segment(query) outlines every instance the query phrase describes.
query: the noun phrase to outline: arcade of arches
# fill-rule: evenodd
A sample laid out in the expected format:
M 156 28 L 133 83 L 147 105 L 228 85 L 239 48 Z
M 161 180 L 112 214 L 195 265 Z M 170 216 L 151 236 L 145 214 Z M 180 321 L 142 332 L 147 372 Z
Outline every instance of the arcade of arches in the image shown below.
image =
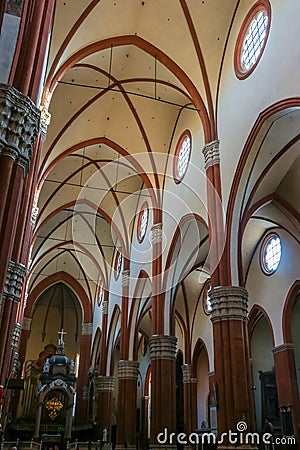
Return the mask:
M 243 421 L 248 431 L 263 432 L 267 424 L 276 436 L 291 435 L 300 440 L 300 284 L 299 219 L 300 179 L 299 0 L 2 0 L 0 7 L 0 324 L 1 425 L 6 440 L 17 435 L 21 439 L 40 438 L 42 433 L 61 433 L 64 439 L 103 440 L 103 436 L 117 448 L 161 448 L 156 436 L 166 429 L 168 433 L 221 432 L 236 430 L 237 423 Z M 232 448 L 228 440 L 221 448 Z M 176 447 L 176 441 L 163 446 Z

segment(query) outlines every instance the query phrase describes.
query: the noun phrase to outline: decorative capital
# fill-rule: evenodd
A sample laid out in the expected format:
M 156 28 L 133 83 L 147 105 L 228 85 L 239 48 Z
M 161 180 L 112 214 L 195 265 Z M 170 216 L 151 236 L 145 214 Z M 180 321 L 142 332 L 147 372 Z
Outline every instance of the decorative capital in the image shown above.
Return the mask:
M 102 376 L 98 375 L 95 381 L 97 392 L 113 392 L 114 390 L 115 382 L 115 378 L 112 376 Z
M 16 349 L 18 348 L 19 340 L 21 332 L 22 327 L 20 323 L 15 323 L 14 325 L 12 339 L 11 343 L 11 347 L 12 349 Z
M 48 127 L 51 121 L 51 115 L 48 110 L 45 106 L 41 105 L 39 109 L 40 109 L 41 113 L 40 122 L 40 128 L 41 134 L 44 140 L 46 137 L 47 131 L 47 127 Z
M 163 238 L 163 234 L 162 227 L 163 227 L 162 223 L 157 223 L 153 225 L 151 229 L 151 241 L 152 245 L 162 242 Z
M 126 379 L 137 380 L 138 375 L 139 361 L 121 360 L 118 363 L 118 379 Z
M 183 383 L 190 383 L 192 376 L 192 366 L 189 364 L 185 364 L 182 366 L 183 378 Z
M 205 168 L 207 171 L 208 167 L 212 166 L 216 164 L 220 164 L 219 146 L 219 142 L 220 141 L 216 140 L 205 145 L 202 151 L 203 154 L 205 159 Z
M 237 320 L 247 321 L 248 299 L 248 293 L 246 289 L 242 287 L 236 286 L 219 286 L 212 288 L 209 292 L 209 299 L 210 297 L 212 311 L 211 316 L 211 320 L 213 323 L 219 321 L 232 319 Z
M 150 351 L 150 356 L 151 360 L 157 359 L 161 359 L 176 360 L 176 350 L 177 338 L 174 336 L 156 335 L 151 336 L 149 341 Z
M 22 328 L 22 329 L 26 331 L 30 331 L 31 327 L 32 318 L 23 317 Z
M 0 124 L 0 154 L 5 155 L 13 159 L 17 165 L 22 166 L 25 176 L 28 172 L 32 153 L 40 125 L 40 112 L 32 100 L 13 87 L 5 84 L 0 84 L 1 121 Z
M 83 386 L 82 395 L 82 399 L 84 400 L 88 400 L 89 396 L 89 386 Z
M 82 333 L 80 334 L 85 335 L 91 335 L 93 331 L 93 323 L 83 323 L 82 326 Z
M 26 268 L 23 264 L 10 261 L 8 265 L 5 285 L 4 288 L 3 297 L 11 300 L 18 303 L 20 300 L 25 276 L 27 272 Z
M 122 272 L 122 287 L 128 287 L 130 283 L 130 271 L 128 270 L 126 270 Z
M 108 308 L 109 304 L 108 300 L 103 300 L 102 305 L 102 314 L 108 314 Z

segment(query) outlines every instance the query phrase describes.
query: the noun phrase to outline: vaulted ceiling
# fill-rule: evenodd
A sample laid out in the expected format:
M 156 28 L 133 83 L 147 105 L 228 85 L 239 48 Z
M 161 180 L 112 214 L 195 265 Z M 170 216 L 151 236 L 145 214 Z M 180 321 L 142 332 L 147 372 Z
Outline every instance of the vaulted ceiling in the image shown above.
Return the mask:
M 33 289 L 39 282 L 55 272 L 66 272 L 81 283 L 93 304 L 100 277 L 108 289 L 113 269 L 116 248 L 121 248 L 124 255 L 128 258 L 140 204 L 145 200 L 153 206 L 164 207 L 164 196 L 161 189 L 174 190 L 171 161 L 178 137 L 185 128 L 193 128 L 198 148 L 195 152 L 193 163 L 204 173 L 204 161 L 200 151 L 204 144 L 218 138 L 218 117 L 220 86 L 229 37 L 236 19 L 242 20 L 255 0 L 58 0 L 46 68 L 43 100 L 52 115 L 40 161 L 38 188 L 39 213 L 34 236 L 29 290 Z M 205 195 L 202 195 L 203 204 L 195 211 L 206 224 Z M 208 254 L 204 246 L 195 257 L 195 265 L 200 264 Z M 229 154 L 225 164 L 236 166 L 236 156 Z M 204 225 L 199 242 L 205 244 L 207 237 Z M 205 178 L 199 182 L 199 189 L 205 193 Z M 277 189 L 283 190 L 287 182 Z M 172 242 L 172 234 L 167 238 Z

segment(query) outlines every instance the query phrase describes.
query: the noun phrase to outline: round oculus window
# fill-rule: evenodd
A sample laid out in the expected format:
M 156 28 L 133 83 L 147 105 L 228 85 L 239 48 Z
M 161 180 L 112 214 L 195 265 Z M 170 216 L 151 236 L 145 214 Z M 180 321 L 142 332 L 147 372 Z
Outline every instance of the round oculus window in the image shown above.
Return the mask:
M 252 8 L 247 15 L 241 28 L 237 41 L 234 58 L 235 62 L 235 71 L 238 78 L 243 79 L 250 75 L 258 63 L 262 55 L 268 36 L 270 25 L 271 8 L 268 0 L 259 0 Z
M 260 260 L 262 269 L 265 274 L 270 275 L 274 273 L 277 269 L 279 265 L 281 258 L 282 251 L 280 238 L 277 234 L 273 233 L 265 237 L 261 247 Z
M 177 144 L 175 152 L 174 165 L 174 179 L 176 183 L 181 182 L 187 170 L 190 159 L 191 153 L 191 134 L 187 129 L 181 136 Z
M 139 214 L 138 218 L 137 233 L 138 241 L 141 243 L 143 240 L 145 236 L 148 224 L 149 214 L 148 204 L 145 202 L 142 207 Z

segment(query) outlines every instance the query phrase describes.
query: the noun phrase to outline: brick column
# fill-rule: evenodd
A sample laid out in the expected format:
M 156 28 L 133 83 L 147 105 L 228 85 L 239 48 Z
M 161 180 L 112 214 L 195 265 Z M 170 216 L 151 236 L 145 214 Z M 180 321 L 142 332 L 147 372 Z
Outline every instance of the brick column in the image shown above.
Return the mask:
M 161 448 L 161 444 L 157 442 L 157 435 L 166 428 L 168 433 L 176 432 L 176 347 L 177 339 L 175 336 L 157 335 L 152 335 L 149 340 L 151 364 L 151 434 L 150 443 L 152 449 Z M 164 444 L 164 448 L 176 448 L 176 440 L 172 445 Z
M 184 412 L 185 432 L 188 434 L 195 431 L 197 427 L 197 378 L 192 377 L 192 366 L 189 364 L 184 364 L 182 367 L 183 374 L 184 394 Z
M 80 353 L 79 372 L 77 382 L 76 414 L 75 419 L 77 424 L 86 424 L 88 417 L 88 398 L 89 386 L 88 371 L 90 364 L 90 354 L 93 325 L 92 323 L 82 323 L 82 331 L 80 341 Z
M 251 393 L 251 380 L 249 350 L 247 327 L 247 315 L 248 295 L 247 291 L 243 287 L 231 286 L 225 287 L 215 287 L 210 290 L 210 296 L 212 309 L 211 318 L 213 325 L 215 369 L 215 383 L 216 401 L 218 408 L 217 412 L 218 426 L 218 434 L 231 430 L 236 433 L 236 426 L 239 421 L 246 422 L 248 431 L 253 431 L 254 422 L 253 417 L 253 401 Z M 248 448 L 244 446 L 240 447 L 234 447 L 224 443 L 217 448 L 230 449 Z
M 12 341 L 18 305 L 21 297 L 21 291 L 26 273 L 26 269 L 22 264 L 18 264 L 10 261 L 8 265 L 7 275 L 2 298 L 1 313 L 0 342 L 0 374 L 1 372 L 0 384 L 4 385 L 6 377 L 10 376 L 12 357 L 13 357 L 12 352 L 18 348 L 19 334 L 17 340 Z
M 164 295 L 162 291 L 162 251 L 163 229 L 163 225 L 161 222 L 157 222 L 152 226 L 151 233 L 152 255 L 152 335 L 164 335 L 164 317 L 163 313 Z
M 119 450 L 126 448 L 136 449 L 136 418 L 137 396 L 137 381 L 139 364 L 137 361 L 123 360 L 118 361 L 118 413 L 117 436 L 117 442 L 116 449 Z
M 284 435 L 290 435 L 294 434 L 299 444 L 300 432 L 300 412 L 299 397 L 294 354 L 294 345 L 291 343 L 285 343 L 273 349 L 276 380 L 278 395 L 278 399 L 281 417 L 282 429 Z
M 115 383 L 114 377 L 110 376 L 106 376 L 98 375 L 95 382 L 96 386 L 97 394 L 97 416 L 98 420 L 97 433 L 97 438 L 101 440 L 103 435 L 103 430 L 106 429 L 108 433 L 108 442 L 111 442 L 111 430 L 112 408 L 113 394 Z
M 22 365 L 22 367 L 25 363 L 26 354 L 27 346 L 27 342 L 30 334 L 32 318 L 23 317 L 22 325 L 22 329 L 20 338 L 19 353 L 19 358 Z
M 20 301 L 23 284 L 26 273 L 26 269 L 19 259 L 14 259 L 14 248 L 19 245 L 23 237 L 17 236 L 17 230 L 20 220 L 20 214 L 24 191 L 24 183 L 29 171 L 32 152 L 38 133 L 40 125 L 40 112 L 30 99 L 12 87 L 4 84 L 0 84 L 1 123 L 0 128 L 0 239 L 1 244 L 0 261 L 0 371 L 2 380 L 6 378 L 9 364 L 10 342 L 12 335 L 12 327 L 17 318 L 17 305 Z
M 218 139 L 208 143 L 207 142 L 202 151 L 204 156 L 207 182 L 207 204 L 209 219 L 210 260 L 212 286 L 225 285 L 229 284 L 228 267 L 225 256 L 224 247 L 224 242 L 225 236 L 223 219 L 220 165 L 219 143 Z

